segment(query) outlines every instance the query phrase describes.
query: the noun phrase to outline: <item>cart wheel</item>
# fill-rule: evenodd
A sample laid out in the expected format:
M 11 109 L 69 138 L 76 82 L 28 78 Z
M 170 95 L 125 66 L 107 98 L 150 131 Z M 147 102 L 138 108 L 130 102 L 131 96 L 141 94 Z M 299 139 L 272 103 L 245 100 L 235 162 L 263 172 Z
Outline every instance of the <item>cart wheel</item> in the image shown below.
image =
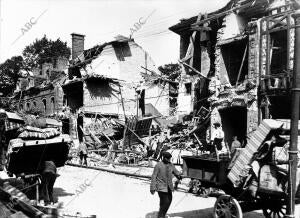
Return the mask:
M 272 204 L 269 205 L 268 208 L 263 208 L 263 213 L 266 218 L 283 218 L 285 216 L 286 212 L 286 204 L 285 204 L 281 201 L 272 201 Z
M 214 206 L 214 218 L 242 218 L 243 214 L 242 215 L 242 210 L 237 200 L 232 197 L 229 195 L 222 195 L 220 196 L 219 196 Z

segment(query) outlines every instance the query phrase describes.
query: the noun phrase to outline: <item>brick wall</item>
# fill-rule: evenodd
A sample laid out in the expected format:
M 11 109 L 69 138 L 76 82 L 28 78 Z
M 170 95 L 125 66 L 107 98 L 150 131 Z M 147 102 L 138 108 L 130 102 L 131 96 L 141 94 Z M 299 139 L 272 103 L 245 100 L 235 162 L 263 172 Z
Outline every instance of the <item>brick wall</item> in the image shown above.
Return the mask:
M 238 92 L 233 83 L 230 85 L 229 80 L 228 73 L 226 69 L 223 57 L 221 51 L 220 45 L 217 45 L 215 52 L 215 75 L 219 78 L 221 83 L 221 87 L 215 87 L 219 89 L 220 93 L 224 92 L 226 86 L 231 86 L 231 89 L 221 96 L 217 96 L 211 103 L 212 114 L 211 115 L 211 125 L 215 122 L 221 122 L 221 117 L 219 111 L 223 107 L 231 107 L 234 103 L 234 99 L 240 99 L 244 102 L 241 104 L 247 107 L 247 132 L 253 131 L 257 127 L 258 121 L 257 94 L 257 89 L 255 88 L 250 91 L 244 92 Z M 244 82 L 245 83 L 250 80 L 248 78 L 252 79 L 256 85 L 258 83 L 259 63 L 259 37 L 257 29 L 254 24 L 252 31 L 249 35 L 248 42 L 248 73 L 247 77 Z M 231 19 L 224 19 L 224 24 L 222 28 L 218 30 L 217 37 L 217 44 L 223 44 L 219 42 L 221 42 L 229 38 L 239 34 L 238 29 L 236 25 L 236 33 L 231 33 L 228 31 L 234 23 L 233 17 L 235 16 L 229 15 L 226 17 Z M 225 100 L 227 104 L 222 104 Z M 236 19 L 240 19 L 238 16 Z M 229 23 L 225 23 L 229 20 Z
M 23 94 L 19 104 L 19 100 L 16 99 L 14 102 L 15 105 L 19 105 L 19 109 L 25 111 L 35 111 L 35 110 L 43 112 L 44 115 L 48 116 L 58 112 L 62 110 L 63 104 L 63 93 L 62 88 L 58 85 L 53 88 L 53 87 L 46 88 L 40 91 L 39 93 L 35 94 Z M 46 103 L 46 110 L 44 110 L 44 103 Z

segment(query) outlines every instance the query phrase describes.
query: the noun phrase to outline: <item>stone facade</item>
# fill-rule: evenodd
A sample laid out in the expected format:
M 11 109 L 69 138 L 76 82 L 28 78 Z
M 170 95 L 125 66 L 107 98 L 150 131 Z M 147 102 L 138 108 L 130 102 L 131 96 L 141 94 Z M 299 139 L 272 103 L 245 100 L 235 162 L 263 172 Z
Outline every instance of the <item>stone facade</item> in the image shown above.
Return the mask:
M 66 74 L 61 70 L 66 69 L 67 63 L 66 59 L 61 58 L 57 60 L 55 68 L 54 68 L 52 63 L 44 63 L 41 69 L 36 69 L 28 73 L 26 77 L 20 79 L 17 85 L 14 95 L 14 99 L 13 103 L 18 110 L 24 112 L 37 113 L 44 116 L 52 116 L 62 111 L 64 102 L 64 95 L 61 84 L 62 85 L 66 78 Z

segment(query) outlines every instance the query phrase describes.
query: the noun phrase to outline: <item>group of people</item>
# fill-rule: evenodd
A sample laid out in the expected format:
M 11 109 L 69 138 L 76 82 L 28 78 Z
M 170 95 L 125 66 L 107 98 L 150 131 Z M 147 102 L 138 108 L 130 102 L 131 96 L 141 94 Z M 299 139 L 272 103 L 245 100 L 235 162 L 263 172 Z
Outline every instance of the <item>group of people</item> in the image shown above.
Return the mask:
M 230 148 L 227 147 L 224 140 L 224 131 L 223 131 L 219 122 L 215 122 L 213 125 L 213 127 L 211 137 L 211 152 L 214 152 L 215 147 L 218 151 L 224 151 L 224 152 L 228 151 L 229 153 L 229 150 L 231 154 L 233 154 L 237 148 L 241 148 L 242 146 L 241 142 L 239 141 L 237 136 L 233 136 Z

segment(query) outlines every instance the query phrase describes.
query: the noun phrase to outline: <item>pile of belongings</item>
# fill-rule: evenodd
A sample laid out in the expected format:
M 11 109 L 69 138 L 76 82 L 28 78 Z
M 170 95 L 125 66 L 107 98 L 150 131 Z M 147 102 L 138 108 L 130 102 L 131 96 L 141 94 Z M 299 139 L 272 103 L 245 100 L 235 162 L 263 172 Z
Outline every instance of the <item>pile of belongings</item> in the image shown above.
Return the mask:
M 19 129 L 19 133 L 17 138 L 10 140 L 8 147 L 8 160 L 7 169 L 9 173 L 14 174 L 26 173 L 31 174 L 37 173 L 37 170 L 41 164 L 42 161 L 50 160 L 50 159 L 54 161 L 57 167 L 63 166 L 68 159 L 69 150 L 72 143 L 70 136 L 65 134 L 61 134 L 59 127 L 47 127 L 47 125 L 39 125 L 40 127 L 28 125 Z
M 35 127 L 30 126 L 26 126 L 22 128 L 21 129 L 21 133 L 17 137 L 25 140 L 38 139 L 49 139 L 57 136 L 61 134 L 60 133 L 56 128 L 45 128 L 43 129 Z
M 288 144 L 288 139 L 282 135 L 281 135 L 283 123 L 275 120 L 267 119 L 262 121 L 262 122 L 249 138 L 245 148 L 238 149 L 234 155 L 228 168 L 230 169 L 228 177 L 235 187 L 248 187 L 252 195 L 255 196 L 259 190 L 260 193 L 287 193 L 287 187 L 288 173 L 287 169 L 288 163 L 288 156 L 282 154 L 287 154 Z M 297 182 L 296 186 L 299 188 L 300 171 L 298 167 L 297 176 Z

